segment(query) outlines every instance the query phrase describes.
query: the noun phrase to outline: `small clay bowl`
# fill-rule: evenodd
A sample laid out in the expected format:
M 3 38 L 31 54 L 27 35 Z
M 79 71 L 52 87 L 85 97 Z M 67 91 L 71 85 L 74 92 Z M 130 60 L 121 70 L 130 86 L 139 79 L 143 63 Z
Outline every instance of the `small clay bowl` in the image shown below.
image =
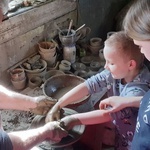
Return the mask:
M 86 65 L 90 65 L 91 61 L 92 63 L 93 57 L 89 56 L 85 56 L 81 58 L 81 62 Z
M 37 77 L 31 77 L 29 80 L 29 84 L 28 82 L 29 87 L 33 89 L 33 88 L 38 87 L 42 84 L 42 79 L 40 77 L 36 76 Z
M 101 67 L 101 63 L 97 61 L 94 61 L 90 63 L 90 70 L 94 71 L 98 71 Z
M 101 46 L 102 44 L 102 39 L 97 37 L 93 38 L 91 38 L 90 41 L 90 45 L 93 46 Z
M 103 48 L 103 45 L 99 46 L 93 46 L 89 45 L 89 48 L 92 54 L 96 56 L 99 55 L 99 50 Z
M 25 88 L 26 86 L 26 76 L 25 78 L 21 80 L 15 81 L 11 79 L 11 81 L 13 85 L 16 90 L 21 90 Z
M 16 81 L 20 81 L 24 79 L 25 78 L 25 74 L 24 69 L 20 68 L 16 68 L 10 71 L 11 80 Z
M 86 66 L 82 63 L 80 63 L 76 62 L 72 64 L 72 67 L 75 71 L 80 70 L 86 70 Z

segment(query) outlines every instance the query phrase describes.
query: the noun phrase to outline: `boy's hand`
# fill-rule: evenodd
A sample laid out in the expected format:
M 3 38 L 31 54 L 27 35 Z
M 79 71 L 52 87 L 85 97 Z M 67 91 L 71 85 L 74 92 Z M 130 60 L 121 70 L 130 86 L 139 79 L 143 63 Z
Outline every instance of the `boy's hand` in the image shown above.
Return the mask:
M 40 96 L 35 98 L 35 103 L 38 105 L 34 108 L 30 108 L 30 111 L 35 114 L 40 115 L 46 115 L 51 108 L 56 104 L 57 100 L 44 96 Z
M 75 117 L 74 116 L 76 115 L 70 115 L 65 117 L 60 120 L 60 126 L 66 130 L 68 131 L 68 130 L 72 129 L 75 125 L 79 125 L 80 124 L 81 126 L 82 123 Z

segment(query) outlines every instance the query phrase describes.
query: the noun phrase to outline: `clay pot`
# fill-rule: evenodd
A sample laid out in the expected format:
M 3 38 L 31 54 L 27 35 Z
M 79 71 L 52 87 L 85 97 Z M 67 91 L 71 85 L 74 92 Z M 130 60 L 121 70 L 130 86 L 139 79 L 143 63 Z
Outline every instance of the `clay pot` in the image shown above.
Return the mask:
M 25 72 L 30 73 L 39 73 L 46 69 L 47 68 L 47 64 L 45 60 L 41 59 L 40 58 L 41 65 L 42 63 L 42 68 L 40 69 L 33 69 L 35 70 L 24 69 L 26 68 L 22 65 L 19 66 L 25 70 Z
M 85 56 L 81 58 L 81 62 L 86 65 L 90 65 L 91 61 L 92 63 L 93 58 L 90 56 Z
M 57 56 L 56 51 L 54 52 L 49 52 L 51 53 L 45 52 L 47 53 L 40 51 L 39 50 L 39 54 L 41 55 L 41 58 L 47 62 L 48 67 L 53 67 L 56 61 Z
M 90 64 L 90 70 L 94 71 L 98 71 L 101 67 L 101 63 L 98 61 L 92 61 Z
M 42 71 L 37 73 L 32 73 L 28 72 L 26 73 L 28 78 L 29 79 L 33 77 L 36 77 L 37 76 L 41 78 L 44 78 L 45 72 L 46 74 L 47 69 L 46 69 Z
M 39 53 L 42 59 L 46 61 L 48 66 L 49 67 L 53 67 L 56 61 L 57 56 L 56 49 L 56 44 L 52 42 L 42 42 L 40 43 L 39 44 Z
M 62 72 L 69 71 L 71 68 L 71 63 L 70 62 L 66 60 L 62 60 L 60 64 L 59 65 L 59 70 L 64 71 Z
M 16 81 L 20 81 L 24 79 L 25 78 L 25 74 L 24 69 L 20 68 L 16 68 L 10 71 L 11 80 Z
M 86 70 L 86 68 L 85 64 L 77 62 L 76 62 L 72 64 L 72 67 L 75 71 L 80 70 Z
M 56 45 L 52 42 L 40 42 L 42 43 L 38 43 L 39 47 L 39 50 L 44 53 L 47 53 L 52 52 L 53 53 L 54 52 L 55 54 L 56 49 Z
M 89 48 L 92 54 L 95 56 L 99 55 L 99 50 L 103 48 L 103 46 L 93 46 L 89 45 Z
M 24 79 L 16 81 L 12 80 L 11 81 L 13 85 L 16 90 L 21 90 L 25 88 L 26 86 L 26 76 Z
M 41 59 L 40 58 L 41 65 L 42 63 L 42 68 L 40 69 L 36 69 L 32 70 L 26 69 L 24 68 L 23 64 L 19 66 L 25 70 L 26 74 L 29 79 L 34 76 L 35 77 L 36 76 L 43 77 L 47 69 L 47 62 L 45 60 Z
M 40 87 L 40 86 L 42 83 L 42 79 L 40 77 L 36 76 L 35 77 L 31 77 L 29 80 L 29 83 L 28 84 L 30 88 Z
M 102 45 L 102 39 L 97 37 L 93 38 L 91 38 L 90 41 L 90 45 L 93 46 L 97 46 L 97 47 Z

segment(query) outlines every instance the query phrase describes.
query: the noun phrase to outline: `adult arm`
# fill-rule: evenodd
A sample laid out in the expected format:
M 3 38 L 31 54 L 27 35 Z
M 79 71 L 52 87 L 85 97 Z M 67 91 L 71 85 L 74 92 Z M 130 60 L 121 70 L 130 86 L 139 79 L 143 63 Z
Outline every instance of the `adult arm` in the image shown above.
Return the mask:
M 107 98 L 101 101 L 99 107 L 102 111 L 102 109 L 107 109 L 107 110 L 108 113 L 115 112 L 116 112 L 123 109 L 127 107 L 138 107 L 140 106 L 140 102 L 142 98 L 142 96 L 128 97 L 113 96 L 108 98 Z M 106 108 L 110 108 L 108 109 Z
M 0 86 L 0 109 L 11 109 L 15 110 L 30 111 L 34 112 L 36 114 L 46 114 L 48 111 L 56 102 L 48 99 L 44 96 L 32 97 L 18 93 L 12 91 L 6 88 L 1 85 Z
M 21 131 L 9 133 L 8 134 L 9 137 L 13 146 L 13 150 L 28 150 L 40 143 L 44 141 L 45 140 L 50 140 L 58 142 L 64 137 L 67 136 L 67 132 L 61 128 L 60 127 L 58 122 L 50 122 L 41 127 L 34 129 L 27 130 L 25 131 Z

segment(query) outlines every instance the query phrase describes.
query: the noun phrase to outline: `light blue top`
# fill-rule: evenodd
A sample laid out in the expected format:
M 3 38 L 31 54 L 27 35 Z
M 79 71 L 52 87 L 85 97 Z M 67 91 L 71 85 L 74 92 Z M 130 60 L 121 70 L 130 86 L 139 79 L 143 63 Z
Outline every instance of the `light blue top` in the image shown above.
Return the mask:
M 113 79 L 111 73 L 107 70 L 105 70 L 86 80 L 85 82 L 89 90 L 90 94 L 95 94 L 93 93 L 101 92 L 104 87 L 107 88 L 107 92 L 108 96 L 120 96 L 124 97 L 133 96 L 142 96 L 149 90 L 150 82 L 150 73 L 146 66 L 140 71 L 139 75 L 137 75 L 133 81 L 124 85 L 122 84 L 120 79 Z M 121 150 L 129 150 L 131 146 L 131 144 L 133 137 L 135 129 L 137 116 L 138 110 L 137 108 L 126 108 L 116 113 L 111 114 L 112 119 L 113 123 L 116 125 L 116 149 Z

